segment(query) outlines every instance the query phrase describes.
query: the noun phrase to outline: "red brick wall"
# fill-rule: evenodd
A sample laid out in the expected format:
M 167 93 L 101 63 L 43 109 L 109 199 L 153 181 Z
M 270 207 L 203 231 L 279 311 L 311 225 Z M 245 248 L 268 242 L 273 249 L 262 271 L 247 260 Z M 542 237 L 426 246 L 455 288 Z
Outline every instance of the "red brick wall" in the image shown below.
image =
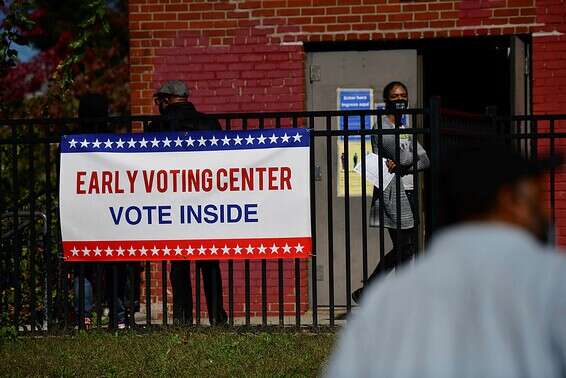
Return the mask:
M 405 39 L 525 33 L 547 29 L 537 19 L 545 9 L 536 8 L 534 0 L 401 1 L 387 0 L 252 0 L 226 1 L 152 0 L 130 0 L 130 13 L 132 114 L 149 114 L 155 111 L 150 100 L 153 91 L 164 78 L 185 78 L 193 88 L 193 99 L 196 105 L 206 111 L 247 110 L 299 110 L 304 107 L 302 41 L 324 41 Z M 560 7 L 564 3 L 559 1 L 544 8 Z
M 533 109 L 536 114 L 566 114 L 566 2 L 562 0 L 537 0 L 537 21 L 545 25 L 544 33 L 535 33 L 533 37 Z M 566 246 L 566 172 L 563 170 L 557 174 L 555 187 L 556 193 L 556 221 L 557 243 L 562 246 Z M 566 122 L 556 122 L 555 129 L 562 132 L 566 131 Z M 566 143 L 558 141 L 556 145 L 559 150 L 566 151 Z M 548 130 L 549 123 L 543 123 L 538 126 L 543 130 Z M 548 140 L 542 140 L 543 149 L 547 150 L 549 146 Z
M 279 309 L 278 262 L 272 260 L 267 262 L 267 316 L 272 317 L 278 317 Z M 250 317 L 262 317 L 261 281 L 262 277 L 261 262 L 250 261 Z M 285 260 L 283 264 L 284 298 L 284 309 L 285 315 L 295 314 L 295 260 Z M 162 319 L 162 276 L 161 263 L 151 263 L 151 291 L 152 319 Z M 244 262 L 234 262 L 234 316 L 242 318 L 245 314 L 245 283 Z M 302 260 L 300 272 L 301 312 L 303 313 L 309 308 L 308 299 L 308 272 L 306 262 Z M 224 306 L 227 313 L 229 309 L 228 284 L 228 262 L 222 262 L 221 267 L 223 282 Z M 169 323 L 172 319 L 172 289 L 169 281 L 167 281 Z M 201 280 L 201 313 L 202 319 L 208 319 L 206 311 L 206 301 Z M 191 263 L 191 278 L 194 300 L 193 304 L 196 311 L 195 282 L 195 264 Z M 142 282 L 141 299 L 142 305 L 141 310 L 145 312 L 145 274 L 142 274 Z
M 200 111 L 215 112 L 305 110 L 304 52 L 302 41 L 358 41 L 396 39 L 450 38 L 533 33 L 534 91 L 534 112 L 539 113 L 566 113 L 566 39 L 564 35 L 566 4 L 564 0 L 464 0 L 458 1 L 360 0 L 241 0 L 205 1 L 182 0 L 130 0 L 129 11 L 131 44 L 130 63 L 131 108 L 133 114 L 151 114 L 155 112 L 150 96 L 161 82 L 170 79 L 185 79 L 192 89 L 191 99 Z M 285 286 L 290 289 L 294 284 L 292 274 L 294 270 L 289 266 Z M 559 242 L 566 245 L 566 226 L 559 229 Z M 243 304 L 243 288 L 237 287 L 236 303 Z M 236 283 L 243 284 L 241 265 L 237 264 Z M 254 301 L 259 300 L 259 290 L 256 285 L 252 290 Z M 252 277 L 256 277 L 260 265 L 253 263 Z M 294 303 L 294 291 L 287 291 L 289 303 Z M 301 284 L 306 285 L 306 270 L 302 269 Z M 276 276 L 270 274 L 270 288 L 276 283 Z M 303 290 L 302 302 L 307 303 L 307 290 Z M 566 192 L 558 191 L 557 198 L 566 197 Z M 276 301 L 276 290 L 270 298 L 269 302 Z

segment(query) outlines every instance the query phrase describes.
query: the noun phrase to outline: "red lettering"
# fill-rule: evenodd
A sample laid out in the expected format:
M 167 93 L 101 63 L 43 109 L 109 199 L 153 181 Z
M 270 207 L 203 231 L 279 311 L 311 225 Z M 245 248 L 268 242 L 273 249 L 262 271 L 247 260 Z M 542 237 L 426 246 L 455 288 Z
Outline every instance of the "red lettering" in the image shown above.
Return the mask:
M 188 192 L 199 191 L 200 191 L 200 186 L 199 175 L 200 171 L 198 168 L 196 171 L 192 170 L 189 170 L 187 179 L 188 183 Z M 195 190 L 192 189 L 194 188 Z
M 112 186 L 111 188 L 112 180 L 112 173 L 109 171 L 102 171 L 102 193 L 112 193 Z
M 167 191 L 167 172 L 164 170 L 159 170 L 157 173 L 157 188 L 160 193 Z
M 151 190 L 153 182 L 154 176 L 154 172 L 153 170 L 149 172 L 149 176 L 148 177 L 148 173 L 145 169 L 143 172 L 144 183 L 146 192 L 147 193 L 149 193 L 153 190 Z
M 218 190 L 222 192 L 227 190 L 228 186 L 228 184 L 223 180 L 227 177 L 227 173 L 226 169 L 222 168 L 218 170 L 217 175 L 217 186 Z
M 213 182 L 212 176 L 212 171 L 209 169 L 204 169 L 202 173 L 202 189 L 204 192 L 208 192 L 212 190 Z
M 124 193 L 124 191 L 121 187 L 120 189 L 119 178 L 119 171 L 114 171 L 115 187 L 115 193 Z
M 266 171 L 266 168 L 262 167 L 255 168 L 258 173 L 259 183 L 259 190 L 263 190 L 264 183 L 263 182 L 264 178 L 263 175 Z
M 93 193 L 100 193 L 99 183 L 98 180 L 98 176 L 96 171 L 93 171 L 90 179 L 88 191 L 89 194 Z
M 292 190 L 290 181 L 292 173 L 291 168 L 289 167 L 281 167 L 280 188 L 282 190 Z
M 242 182 L 241 189 L 243 191 L 249 190 L 253 190 L 254 182 L 253 169 L 251 168 L 242 168 L 241 173 L 241 178 Z
M 86 182 L 81 178 L 86 175 L 86 172 L 84 171 L 78 171 L 76 175 L 76 193 L 79 194 L 86 194 L 86 191 L 80 187 Z
M 231 168 L 230 171 L 230 190 L 233 191 L 240 191 L 240 189 L 237 185 L 238 183 L 238 179 L 237 174 L 239 170 L 238 168 Z
M 138 172 L 137 170 L 133 171 L 134 172 L 128 170 L 126 173 L 129 181 L 130 187 L 130 193 L 134 193 L 134 185 Z
M 276 167 L 269 167 L 268 170 L 269 184 L 268 186 L 269 190 L 277 190 L 278 188 L 276 184 L 275 186 L 275 182 L 277 178 L 276 175 L 277 170 L 278 172 L 278 168 Z
M 180 170 L 173 170 L 169 171 L 171 172 L 173 180 L 173 192 L 177 192 L 177 177 L 180 172 Z

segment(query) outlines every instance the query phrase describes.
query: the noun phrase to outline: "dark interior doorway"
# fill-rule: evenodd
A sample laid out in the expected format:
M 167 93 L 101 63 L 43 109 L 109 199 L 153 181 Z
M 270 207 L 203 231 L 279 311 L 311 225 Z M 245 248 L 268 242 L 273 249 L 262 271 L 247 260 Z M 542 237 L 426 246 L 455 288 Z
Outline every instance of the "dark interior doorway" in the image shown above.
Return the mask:
M 511 66 L 511 47 L 509 38 L 488 38 L 470 39 L 450 39 L 423 44 L 421 51 L 423 59 L 423 89 L 424 103 L 433 96 L 440 96 L 442 100 L 442 106 L 450 109 L 473 113 L 483 113 L 487 107 L 496 107 L 499 114 L 510 114 Z
M 420 60 L 420 71 L 418 77 L 420 103 L 426 107 L 432 96 L 440 96 L 442 100 L 442 107 L 472 113 L 484 113 L 487 107 L 497 107 L 497 114 L 520 114 L 528 111 L 530 107 L 530 88 L 528 75 L 530 63 L 529 58 L 528 38 L 513 36 L 490 36 L 420 40 L 314 43 L 305 43 L 305 50 L 309 52 L 391 50 L 416 49 Z M 387 66 L 381 69 L 388 70 Z

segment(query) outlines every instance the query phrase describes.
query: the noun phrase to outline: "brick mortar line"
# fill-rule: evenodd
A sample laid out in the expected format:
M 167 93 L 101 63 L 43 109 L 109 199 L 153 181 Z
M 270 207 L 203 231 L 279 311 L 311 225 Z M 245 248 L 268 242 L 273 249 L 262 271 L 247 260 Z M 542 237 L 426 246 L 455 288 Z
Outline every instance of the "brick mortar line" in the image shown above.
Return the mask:
M 446 31 L 484 30 L 485 29 L 498 29 L 514 27 L 543 27 L 548 24 L 543 23 L 531 23 L 527 24 L 512 24 L 490 25 L 476 25 L 455 27 L 435 28 L 394 29 L 367 29 L 331 32 L 298 32 L 276 33 L 271 34 L 266 38 L 273 37 L 311 35 L 331 35 L 356 34 L 371 32 L 395 33 L 406 32 Z M 253 28 L 270 29 L 276 29 L 272 26 L 266 26 L 258 25 Z M 169 29 L 153 29 L 148 32 L 163 31 L 172 31 Z M 193 31 L 192 29 L 188 29 L 184 30 L 176 30 L 175 33 Z M 139 38 L 133 40 L 152 40 L 156 38 Z M 299 28 L 310 25 L 295 25 Z M 168 38 L 159 38 L 163 40 L 171 40 Z M 136 49 L 149 47 L 135 47 Z M 212 30 L 219 30 L 217 29 L 209 29 Z M 553 33 L 558 31 L 554 30 Z
M 490 25 L 454 27 L 444 28 L 427 28 L 405 29 L 393 29 L 387 30 L 373 29 L 355 30 L 331 32 L 319 32 L 309 33 L 301 32 L 277 33 L 273 34 L 274 37 L 311 35 L 337 35 L 371 33 L 401 33 L 405 32 L 410 33 L 412 32 L 451 31 L 480 30 L 491 29 L 501 29 L 513 27 L 543 27 L 547 24 L 539 23 L 531 23 L 529 24 L 512 24 Z

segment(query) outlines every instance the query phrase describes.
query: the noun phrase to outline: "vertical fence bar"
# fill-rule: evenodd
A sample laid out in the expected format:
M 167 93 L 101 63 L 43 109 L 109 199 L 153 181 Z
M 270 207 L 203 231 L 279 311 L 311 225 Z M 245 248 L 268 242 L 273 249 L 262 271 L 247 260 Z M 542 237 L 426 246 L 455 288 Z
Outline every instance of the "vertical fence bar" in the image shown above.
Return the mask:
M 318 312 L 317 269 L 317 253 L 316 242 L 317 238 L 316 221 L 316 205 L 315 164 L 316 164 L 315 157 L 315 138 L 314 131 L 315 127 L 314 120 L 314 116 L 309 116 L 310 142 L 310 160 L 309 164 L 310 170 L 310 207 L 312 247 L 311 268 L 311 275 L 312 311 L 312 316 L 313 326 L 318 327 Z
M 418 152 L 418 138 L 419 134 L 415 133 L 412 136 L 412 142 L 413 158 L 412 162 L 413 178 L 413 210 L 412 208 L 414 222 L 415 238 L 415 256 L 419 253 L 420 249 L 420 191 L 419 182 L 418 159 L 419 161 Z M 414 114 L 412 115 L 411 124 L 416 132 L 417 129 L 416 115 Z
M 98 263 L 96 265 L 96 327 L 101 329 L 102 323 L 102 317 L 103 313 L 102 304 L 102 279 L 103 269 L 102 264 Z
M 277 262 L 278 266 L 278 303 L 279 321 L 279 325 L 282 326 L 284 325 L 284 282 L 283 275 L 284 277 L 283 260 L 279 258 Z M 281 119 L 278 115 L 275 120 L 276 128 L 281 128 Z
M 333 236 L 333 177 L 332 172 L 333 168 L 332 143 L 332 138 L 331 134 L 332 126 L 332 120 L 330 116 L 326 116 L 326 145 L 327 143 L 326 152 L 327 180 L 327 197 L 328 219 L 327 223 L 328 243 L 328 263 L 329 285 L 329 321 L 332 328 L 335 324 L 335 309 L 334 286 L 334 259 Z
M 436 230 L 438 226 L 438 222 L 439 190 L 440 149 L 440 99 L 437 97 L 433 97 L 430 102 L 429 115 L 431 138 L 430 150 L 431 154 L 430 181 L 430 203 L 428 207 L 430 218 L 430 233 L 433 234 Z
M 250 279 L 250 262 L 248 258 L 244 262 L 244 278 L 245 284 L 244 282 L 245 290 L 245 322 L 246 326 L 250 326 L 251 306 L 251 302 Z M 245 116 L 242 120 L 242 129 L 247 131 L 248 127 L 248 120 Z
M 13 245 L 14 263 L 14 272 L 15 296 L 14 319 L 14 326 L 19 330 L 20 322 L 20 317 L 22 296 L 21 289 L 21 268 L 20 264 L 21 254 L 21 246 L 19 224 L 19 193 L 18 156 L 17 126 L 14 124 L 12 127 L 12 187 L 13 221 L 13 230 L 12 234 L 14 239 Z
M 7 313 L 9 308 L 8 301 L 8 289 L 10 285 L 10 272 L 9 255 L 6 250 L 5 252 L 0 254 L 0 287 L 6 288 L 6 290 L 0 290 L 0 314 Z M 0 201 L 0 241 L 3 246 L 6 242 L 3 236 L 4 232 L 3 223 L 5 211 L 4 205 L 4 201 Z M 7 181 L 4 177 L 4 164 L 0 164 L 0 182 Z M 4 161 L 4 147 L 3 144 L 0 148 L 0 162 Z M 0 194 L 4 197 L 8 198 L 9 194 L 3 191 L 4 187 L 0 185 Z M 2 318 L 0 318 L 0 325 L 5 325 Z
M 146 261 L 145 264 L 145 289 L 146 321 L 146 325 L 147 327 L 151 326 L 151 317 L 152 319 L 151 312 L 151 265 L 150 261 Z
M 536 119 L 533 120 L 532 119 L 530 123 L 531 127 L 531 132 L 534 136 L 533 141 L 531 146 L 532 152 L 532 156 L 534 159 L 538 159 L 538 123 Z
M 78 282 L 78 300 L 75 296 L 75 310 L 79 313 L 76 316 L 78 323 L 78 329 L 84 329 L 85 327 L 85 284 L 85 268 L 84 263 L 78 263 L 78 267 L 79 273 L 77 278 L 74 271 L 73 283 L 73 287 L 74 295 L 77 295 L 75 288 L 75 282 Z M 76 267 L 76 264 L 73 265 Z
M 229 325 L 234 327 L 234 275 L 233 271 L 234 267 L 234 262 L 231 258 L 228 262 L 228 286 L 229 284 L 228 290 L 229 312 Z M 226 130 L 231 130 L 231 118 L 226 118 Z
M 163 314 L 162 316 L 163 320 L 162 324 L 167 327 L 168 323 L 168 307 L 167 284 L 167 269 L 168 265 L 167 260 L 163 260 L 161 266 L 162 264 L 162 274 L 161 278 L 162 290 L 162 310 Z
M 36 202 L 35 183 L 35 172 L 34 145 L 35 141 L 33 137 L 33 125 L 30 123 L 28 132 L 29 140 L 28 152 L 29 166 L 28 188 L 29 204 L 30 243 L 29 241 L 28 253 L 30 274 L 29 279 L 29 291 L 30 299 L 29 303 L 31 312 L 31 331 L 34 332 L 36 328 L 37 321 L 36 302 L 36 267 L 35 265 L 37 249 L 37 239 L 35 221 Z
M 9 270 L 8 258 L 7 253 L 0 253 L 0 287 L 8 289 L 9 285 Z M 0 315 L 1 315 L 8 311 L 8 305 L 6 302 L 7 294 L 7 290 L 0 290 Z M 5 242 L 2 235 L 4 234 L 3 227 L 4 207 L 4 201 L 0 201 L 0 242 L 2 246 Z M 4 164 L 0 164 L 0 183 L 4 178 Z M 0 162 L 3 162 L 4 146 L 0 146 Z M 3 190 L 3 186 L 0 186 L 0 195 L 7 197 Z M 0 323 L 3 327 L 4 324 L 2 318 L 0 318 Z
M 555 168 L 551 166 L 550 173 L 550 200 L 551 218 L 551 222 L 553 229 L 552 236 L 554 240 L 552 240 L 553 244 L 556 244 L 556 221 L 555 198 Z M 550 156 L 555 156 L 555 120 L 550 118 L 550 130 L 549 128 L 550 136 Z
M 383 122 L 382 115 L 378 113 L 377 118 L 378 131 L 377 138 L 377 149 L 379 158 L 378 165 L 378 174 L 379 188 L 378 190 L 379 212 L 378 216 L 379 220 L 379 248 L 380 262 L 384 260 L 385 254 L 385 245 L 384 214 L 384 202 L 383 173 L 383 164 L 380 162 L 383 158 Z
M 129 276 L 130 284 L 128 287 L 129 289 L 129 301 L 123 304 L 125 305 L 128 304 L 127 309 L 128 307 L 128 320 L 127 325 L 131 328 L 135 326 L 135 308 L 136 286 L 136 267 L 133 265 L 136 263 L 127 263 L 127 271 Z
M 261 259 L 261 279 L 262 295 L 261 299 L 262 305 L 262 325 L 267 327 L 267 264 L 266 259 Z M 259 121 L 259 129 L 264 129 L 264 118 L 260 116 Z
M 362 114 L 360 117 L 360 121 L 362 133 L 360 136 L 361 142 L 361 191 L 362 199 L 361 203 L 362 217 L 362 281 L 365 286 L 368 276 L 368 262 L 367 217 L 367 205 L 366 172 L 366 135 L 362 132 L 366 130 L 366 115 Z
M 394 114 L 395 120 L 395 153 L 394 159 L 397 166 L 395 172 L 395 186 L 396 192 L 395 205 L 396 219 L 395 242 L 395 246 L 393 251 L 395 254 L 394 258 L 395 260 L 395 272 L 401 261 L 401 253 L 400 249 L 401 235 L 401 192 L 402 188 L 401 175 L 399 172 L 400 168 L 400 130 L 402 113 L 401 115 L 397 110 Z
M 47 330 L 51 329 L 53 322 L 51 282 L 51 266 L 50 262 L 51 256 L 51 237 L 52 233 L 51 224 L 52 220 L 51 175 L 51 147 L 49 142 L 44 143 L 44 161 L 45 183 L 46 181 L 45 192 L 46 232 L 44 240 L 44 254 L 45 279 L 45 309 Z M 47 126 L 47 135 L 51 135 L 51 127 Z
M 113 262 L 111 269 L 112 285 L 111 289 L 112 291 L 111 296 L 112 306 L 112 311 L 111 318 L 112 316 L 111 328 L 115 330 L 118 328 L 118 274 L 118 270 L 117 263 Z
M 295 319 L 295 323 L 298 328 L 301 324 L 301 289 L 300 284 L 301 286 L 300 273 L 300 259 L 296 258 L 295 261 Z M 292 116 L 292 122 L 293 128 L 298 128 L 298 121 L 297 116 Z
M 351 253 L 350 246 L 351 242 L 350 227 L 350 202 L 349 179 L 349 120 L 348 116 L 344 116 L 344 129 L 345 133 L 344 138 L 344 180 L 344 199 L 345 203 L 344 207 L 345 215 L 345 258 L 346 280 L 346 306 L 348 315 L 351 311 Z
M 201 324 L 201 294 L 200 296 L 201 290 L 201 276 L 202 272 L 201 265 L 196 260 L 195 265 L 195 292 L 196 290 L 195 296 L 196 300 L 195 311 L 195 316 L 196 324 L 199 325 Z
M 228 292 L 229 308 L 229 324 L 230 326 L 234 326 L 234 290 L 233 283 L 234 285 L 233 266 L 233 260 L 231 259 L 229 260 L 228 261 L 228 280 L 229 288 Z
M 63 324 L 63 328 L 67 330 L 69 317 L 68 310 L 68 295 L 69 297 L 68 288 L 68 264 L 64 261 L 63 257 L 61 233 L 59 230 L 61 229 L 61 220 L 59 216 L 57 216 L 56 243 L 57 269 L 59 274 L 57 298 L 57 305 L 59 316 L 62 309 Z M 60 178 L 60 142 L 58 142 L 57 155 L 55 161 L 56 193 L 59 186 Z
M 146 327 L 149 328 L 152 324 L 152 318 L 151 295 L 151 261 L 145 261 L 145 291 L 146 323 Z M 147 132 L 149 127 L 148 122 L 144 120 L 143 125 L 143 132 Z M 130 121 L 129 126 L 131 130 L 132 125 Z M 158 121 L 161 122 L 161 119 Z
M 63 302 L 63 328 L 66 330 L 69 326 L 68 321 L 69 323 L 69 294 L 68 283 L 69 279 L 68 274 L 68 263 L 63 261 L 60 268 L 62 280 L 62 288 L 61 299 Z

